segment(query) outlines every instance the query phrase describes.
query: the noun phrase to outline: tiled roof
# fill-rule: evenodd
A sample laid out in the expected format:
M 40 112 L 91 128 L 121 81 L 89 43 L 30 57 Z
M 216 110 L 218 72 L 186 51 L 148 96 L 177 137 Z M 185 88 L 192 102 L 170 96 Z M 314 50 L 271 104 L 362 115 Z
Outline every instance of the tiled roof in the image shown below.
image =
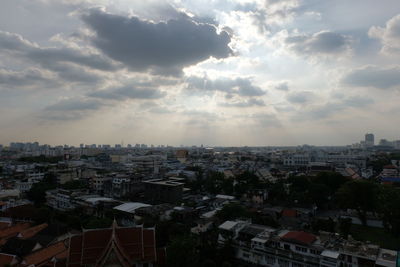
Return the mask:
M 2 253 L 0 253 L 0 266 L 6 266 L 7 264 L 11 264 L 16 257 L 15 255 L 6 254 Z
M 17 224 L 13 226 L 0 230 L 0 238 L 8 238 L 16 235 L 20 232 L 28 228 L 31 225 L 28 223 L 20 223 L 22 224 Z
M 296 217 L 297 215 L 297 211 L 292 209 L 284 209 L 282 212 L 282 217 Z
M 135 262 L 157 262 L 157 254 L 155 236 L 155 229 L 146 229 L 142 227 L 118 227 L 115 222 L 112 228 L 88 230 L 79 235 L 72 236 L 70 239 L 70 244 L 68 266 L 73 267 L 71 266 L 77 267 L 86 264 L 97 264 L 106 262 L 109 255 L 115 255 L 122 265 L 130 265 Z
M 2 221 L 1 223 L 0 221 L 0 230 L 2 230 L 9 227 L 11 224 L 11 222 Z
M 385 169 L 397 169 L 397 167 L 393 165 L 386 165 L 382 168 Z
M 64 242 L 58 242 L 58 243 L 51 245 L 48 247 L 35 252 L 25 257 L 23 261 L 23 265 L 28 266 L 33 264 L 36 265 L 50 261 L 53 257 L 60 258 L 64 255 L 65 256 L 66 256 L 65 251 L 67 251 L 67 247 L 65 246 Z
M 308 245 L 312 244 L 316 239 L 316 238 L 317 237 L 312 234 L 300 231 L 291 231 L 287 233 L 281 238 L 290 241 L 292 241 L 303 244 Z
M 22 239 L 26 239 L 30 238 L 34 236 L 38 233 L 46 228 L 47 228 L 48 224 L 46 223 L 44 223 L 24 230 L 20 232 L 21 233 L 17 236 Z

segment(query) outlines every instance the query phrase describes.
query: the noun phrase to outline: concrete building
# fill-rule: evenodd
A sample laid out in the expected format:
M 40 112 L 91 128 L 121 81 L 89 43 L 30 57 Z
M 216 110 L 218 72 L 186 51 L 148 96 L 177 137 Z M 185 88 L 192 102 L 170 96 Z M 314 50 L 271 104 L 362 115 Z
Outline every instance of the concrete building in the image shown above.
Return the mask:
M 299 231 L 280 230 L 261 225 L 252 224 L 247 221 L 227 221 L 219 226 L 220 233 L 217 241 L 222 245 L 228 240 L 231 240 L 235 251 L 235 257 L 238 261 L 257 266 L 292 267 L 318 266 L 323 267 L 338 267 L 345 266 L 358 267 L 379 266 L 396 267 L 396 262 L 397 252 L 392 250 L 382 249 L 379 246 L 352 240 L 345 240 L 332 233 L 321 232 L 318 236 L 307 232 Z
M 365 146 L 368 147 L 373 147 L 375 145 L 374 140 L 374 134 L 370 133 L 366 133 L 368 134 L 365 134 Z
M 149 202 L 154 203 L 177 203 L 181 201 L 183 193 L 183 188 L 184 184 L 180 182 L 176 181 L 168 180 L 157 179 L 148 180 L 143 182 L 145 186 L 145 197 Z

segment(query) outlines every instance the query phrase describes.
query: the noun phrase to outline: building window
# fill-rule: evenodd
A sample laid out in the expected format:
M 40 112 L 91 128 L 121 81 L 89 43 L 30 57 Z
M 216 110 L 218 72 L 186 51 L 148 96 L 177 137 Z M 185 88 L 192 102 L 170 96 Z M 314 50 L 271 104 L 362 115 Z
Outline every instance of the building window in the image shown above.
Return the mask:
M 348 255 L 347 256 L 347 261 L 351 263 L 352 261 L 352 256 Z
M 317 250 L 311 249 L 310 248 L 310 253 L 317 255 L 319 254 Z
M 278 259 L 278 263 L 280 267 L 289 267 L 289 261 L 281 259 Z
M 307 248 L 302 247 L 298 246 L 296 246 L 296 251 L 302 252 L 305 253 L 307 252 Z
M 266 260 L 267 264 L 273 265 L 274 263 L 275 265 L 275 258 L 270 256 L 266 256 Z
M 284 249 L 286 250 L 290 250 L 290 245 L 286 244 L 284 244 Z

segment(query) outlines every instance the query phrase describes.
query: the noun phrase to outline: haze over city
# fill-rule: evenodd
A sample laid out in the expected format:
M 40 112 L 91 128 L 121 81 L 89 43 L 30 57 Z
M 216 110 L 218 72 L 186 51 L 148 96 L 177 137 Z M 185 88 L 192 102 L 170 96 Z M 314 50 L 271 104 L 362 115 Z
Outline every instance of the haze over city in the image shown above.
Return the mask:
M 204 1 L 168 0 L 158 1 L 96 0 L 53 1 L 46 0 L 2 0 L 0 12 L 0 144 L 36 141 L 49 144 L 95 144 L 143 143 L 147 144 L 245 146 L 313 144 L 311 145 L 344 145 L 358 142 L 366 132 L 373 132 L 377 138 L 399 139 L 400 35 L 400 6 L 397 0 L 376 1 L 372 0 L 336 1 L 298 0 L 208 0 Z

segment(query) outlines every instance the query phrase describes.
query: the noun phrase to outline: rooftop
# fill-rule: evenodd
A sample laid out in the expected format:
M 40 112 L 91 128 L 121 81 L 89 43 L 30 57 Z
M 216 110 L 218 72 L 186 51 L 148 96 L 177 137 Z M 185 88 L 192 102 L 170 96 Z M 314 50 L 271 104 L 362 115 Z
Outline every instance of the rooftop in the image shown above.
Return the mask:
M 114 209 L 130 213 L 135 213 L 135 209 L 136 210 L 140 208 L 146 207 L 150 207 L 151 205 L 143 203 L 137 202 L 127 202 L 129 203 L 125 203 L 118 206 L 114 207 Z
M 311 245 L 317 239 L 315 235 L 306 232 L 300 231 L 290 231 L 282 236 L 281 238 L 285 240 L 292 241 L 307 245 Z

